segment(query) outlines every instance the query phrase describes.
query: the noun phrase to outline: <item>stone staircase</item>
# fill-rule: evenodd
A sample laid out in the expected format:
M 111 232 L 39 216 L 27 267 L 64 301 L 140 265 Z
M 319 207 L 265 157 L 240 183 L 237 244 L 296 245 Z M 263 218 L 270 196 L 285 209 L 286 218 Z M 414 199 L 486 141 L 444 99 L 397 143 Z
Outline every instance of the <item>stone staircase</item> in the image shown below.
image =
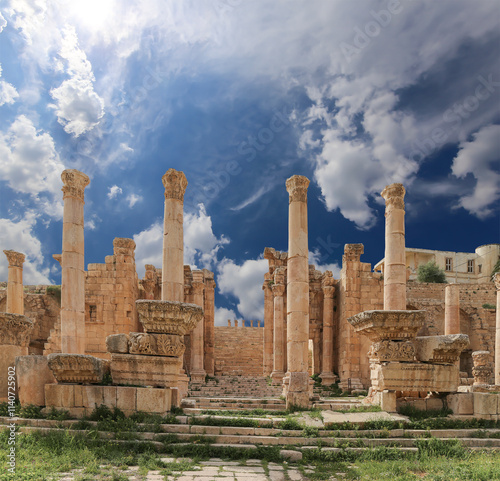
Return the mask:
M 282 395 L 282 387 L 269 385 L 267 378 L 262 376 L 258 377 L 253 377 L 224 375 L 216 378 L 209 378 L 207 383 L 200 384 L 190 383 L 188 393 L 190 398 L 236 398 L 255 399 L 278 398 Z
M 362 452 L 367 449 L 385 447 L 404 452 L 418 452 L 421 441 L 427 438 L 435 438 L 446 440 L 458 439 L 463 446 L 471 450 L 491 450 L 500 451 L 500 429 L 432 429 L 424 430 L 400 428 L 396 429 L 363 429 L 363 424 L 367 421 L 367 417 L 360 418 L 358 422 L 351 420 L 349 427 L 354 429 L 340 429 L 334 424 L 316 428 L 311 425 L 286 429 L 286 417 L 274 417 L 244 418 L 250 423 L 254 421 L 254 427 L 239 427 L 228 425 L 213 425 L 216 419 L 222 424 L 236 418 L 227 416 L 192 416 L 177 416 L 174 424 L 160 424 L 161 431 L 150 432 L 151 424 L 141 424 L 140 428 L 145 431 L 133 432 L 134 443 L 149 442 L 160 452 L 170 452 L 174 446 L 181 446 L 205 444 L 215 447 L 255 449 L 266 446 L 275 446 L 286 447 L 299 453 L 308 450 L 337 453 L 350 452 Z M 18 435 L 35 431 L 47 432 L 63 428 L 68 430 L 69 434 L 85 433 L 89 431 L 72 429 L 76 421 L 54 421 L 41 419 L 0 418 L 0 431 L 9 429 L 9 423 L 18 424 Z M 99 438 L 104 439 L 120 441 L 119 433 L 99 431 Z M 97 426 L 95 422 L 88 422 L 93 427 Z

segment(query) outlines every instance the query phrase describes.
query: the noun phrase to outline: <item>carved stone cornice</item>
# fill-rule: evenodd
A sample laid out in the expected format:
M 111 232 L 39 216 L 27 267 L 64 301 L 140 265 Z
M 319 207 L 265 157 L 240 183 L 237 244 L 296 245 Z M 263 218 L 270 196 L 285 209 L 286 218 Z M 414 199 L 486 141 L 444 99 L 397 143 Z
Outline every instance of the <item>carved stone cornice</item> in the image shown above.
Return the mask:
M 53 257 L 62 267 L 62 254 L 53 254 L 52 258 Z
M 28 347 L 30 340 L 31 331 L 33 330 L 34 324 L 32 320 L 23 315 L 2 312 L 0 315 L 0 345 L 13 345 L 23 347 Z
M 500 290 L 500 272 L 496 272 L 494 276 L 494 282 L 497 290 Z
M 174 169 L 170 169 L 162 176 L 162 182 L 165 188 L 165 199 L 175 199 L 183 202 L 184 198 L 184 195 L 188 182 L 185 175 L 182 171 L 177 171 Z
M 296 201 L 301 202 L 307 202 L 307 191 L 310 181 L 306 176 L 295 175 L 286 180 L 286 189 L 289 194 L 289 203 Z
M 386 362 L 390 361 L 397 362 L 401 361 L 408 362 L 415 361 L 416 351 L 415 344 L 411 341 L 405 341 L 399 342 L 387 340 L 384 340 L 373 343 L 368 353 L 368 356 L 371 362 Z
M 417 350 L 417 358 L 419 361 L 439 364 L 455 364 L 460 358 L 462 351 L 468 348 L 470 344 L 469 336 L 463 334 L 454 334 L 450 335 L 426 336 L 420 337 L 416 337 L 415 342 Z
M 63 191 L 63 199 L 67 197 L 73 197 L 80 200 L 84 203 L 84 192 L 85 188 L 89 185 L 90 181 L 89 177 L 85 174 L 77 170 L 73 169 L 67 169 L 62 172 L 61 177 L 63 184 L 62 193 Z
M 404 199 L 405 193 L 405 189 L 403 185 L 399 183 L 394 183 L 385 187 L 383 191 L 381 192 L 381 196 L 385 199 L 386 203 L 386 208 L 391 207 L 399 209 L 405 209 Z
M 21 253 L 17 252 L 13 250 L 5 250 L 3 251 L 7 258 L 9 265 L 9 267 L 23 267 L 23 264 L 25 260 L 25 255 Z
M 283 297 L 285 291 L 285 287 L 284 284 L 273 284 L 272 286 L 272 290 L 274 297 Z
M 185 348 L 182 337 L 178 335 L 159 334 L 137 333 L 129 333 L 129 353 L 132 354 L 153 355 L 173 357 L 179 357 L 184 354 Z
M 97 358 L 89 355 L 75 354 L 64 354 L 54 353 L 47 356 L 48 361 L 48 365 L 57 381 L 60 383 L 99 383 L 103 380 L 104 374 L 108 373 L 110 369 L 110 361 Z
M 322 286 L 323 294 L 324 294 L 324 298 L 334 298 L 335 288 L 334 286 L 325 285 L 327 286 Z

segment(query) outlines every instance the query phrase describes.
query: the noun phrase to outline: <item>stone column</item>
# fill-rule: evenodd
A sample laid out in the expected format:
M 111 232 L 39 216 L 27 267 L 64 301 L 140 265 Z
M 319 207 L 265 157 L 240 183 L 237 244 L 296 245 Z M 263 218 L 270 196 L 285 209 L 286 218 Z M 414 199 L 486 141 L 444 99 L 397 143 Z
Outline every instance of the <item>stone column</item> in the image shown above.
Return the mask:
M 84 243 L 84 188 L 89 185 L 90 181 L 87 175 L 77 170 L 69 169 L 64 171 L 61 176 L 63 183 L 63 199 L 64 203 L 63 218 L 62 265 L 61 296 L 61 353 L 66 354 L 85 354 L 85 288 Z
M 334 280 L 332 276 L 323 278 L 322 284 L 322 288 L 324 296 L 323 303 L 323 337 L 322 352 L 323 356 L 322 361 L 322 371 L 320 375 L 323 385 L 331 385 L 336 381 L 336 377 L 333 373 L 333 308 L 335 288 L 333 284 Z
M 450 284 L 445 287 L 445 322 L 444 333 L 445 335 L 452 334 L 460 334 L 460 313 L 459 294 L 460 290 L 458 284 Z
M 264 282 L 262 288 L 264 291 L 264 326 L 263 357 L 263 376 L 271 376 L 273 369 L 273 347 L 274 337 L 273 333 L 274 329 L 273 325 L 274 321 L 273 316 L 273 295 L 270 282 L 271 282 L 270 274 L 266 273 Z
M 384 271 L 384 310 L 406 310 L 406 269 L 405 246 L 404 201 L 405 189 L 402 184 L 395 183 L 385 187 L 381 194 L 386 202 L 386 206 L 385 215 L 386 219 L 385 228 L 385 248 Z
M 308 345 L 309 337 L 309 282 L 308 249 L 307 202 L 307 189 L 310 181 L 304 176 L 294 175 L 286 181 L 286 188 L 289 194 L 289 234 L 287 272 L 287 350 L 288 370 L 284 386 L 287 408 L 294 406 L 307 407 L 309 403 Z
M 495 284 L 497 291 L 496 316 L 496 325 L 495 348 L 495 364 L 494 368 L 495 378 L 495 385 L 500 387 L 500 273 L 496 273 L 494 279 Z
M 165 188 L 164 226 L 163 247 L 162 280 L 162 287 L 161 300 L 184 302 L 184 270 L 183 247 L 183 206 L 184 194 L 188 183 L 184 173 L 170 168 L 161 179 Z
M 190 372 L 191 382 L 201 383 L 205 381 L 206 372 L 204 368 L 204 322 L 199 322 L 191 333 L 191 355 Z M 193 272 L 193 281 L 192 285 L 193 299 L 193 303 L 202 307 L 204 307 L 204 291 L 203 276 L 200 280 L 195 280 L 197 272 Z
M 205 283 L 204 319 L 204 368 L 207 374 L 211 376 L 215 376 L 215 355 L 214 350 L 215 342 L 214 319 L 214 291 L 216 284 L 214 280 L 205 278 Z
M 24 315 L 24 302 L 23 279 L 23 264 L 25 260 L 25 255 L 21 253 L 11 250 L 3 250 L 8 260 L 8 280 L 7 289 L 6 312 L 9 313 Z
M 274 298 L 273 324 L 274 332 L 273 336 L 274 340 L 273 359 L 273 371 L 271 375 L 274 384 L 282 384 L 284 373 L 284 298 L 283 298 L 285 290 L 284 279 L 284 268 L 280 267 L 275 270 L 274 283 L 272 286 L 272 291 Z

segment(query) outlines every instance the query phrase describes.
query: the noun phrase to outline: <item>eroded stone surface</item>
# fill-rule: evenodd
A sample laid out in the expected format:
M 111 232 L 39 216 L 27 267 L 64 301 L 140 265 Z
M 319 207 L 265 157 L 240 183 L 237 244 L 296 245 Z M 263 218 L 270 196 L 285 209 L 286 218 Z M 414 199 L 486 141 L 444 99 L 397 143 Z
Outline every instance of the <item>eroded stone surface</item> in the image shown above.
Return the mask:
M 13 345 L 21 347 L 28 347 L 30 338 L 31 331 L 33 330 L 34 325 L 33 321 L 21 314 L 1 313 L 0 314 L 0 345 Z
M 114 353 L 128 353 L 129 345 L 129 336 L 125 334 L 115 334 L 107 336 L 106 340 L 106 344 L 107 352 Z
M 48 357 L 48 364 L 54 376 L 59 383 L 98 383 L 102 381 L 105 374 L 109 372 L 110 368 L 109 361 L 97 358 L 92 356 L 79 354 L 50 354 Z
M 468 335 L 462 334 L 455 334 L 453 335 L 427 336 L 423 337 L 418 337 L 414 340 L 417 351 L 417 358 L 419 361 L 436 363 L 453 364 L 457 362 L 460 358 L 462 351 L 468 348 L 470 343 Z
M 182 356 L 185 350 L 183 339 L 180 335 L 144 333 L 130 333 L 129 338 L 129 350 L 130 354 L 136 354 L 162 356 L 178 357 Z

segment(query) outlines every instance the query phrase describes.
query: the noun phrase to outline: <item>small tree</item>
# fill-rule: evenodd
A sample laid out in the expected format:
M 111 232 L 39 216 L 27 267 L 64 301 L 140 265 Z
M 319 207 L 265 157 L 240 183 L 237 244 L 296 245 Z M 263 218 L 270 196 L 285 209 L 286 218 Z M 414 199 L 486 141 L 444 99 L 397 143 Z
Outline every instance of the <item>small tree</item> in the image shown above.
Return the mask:
M 438 267 L 434 261 L 431 261 L 424 265 L 420 265 L 417 270 L 417 278 L 418 282 L 433 283 L 447 283 L 446 276 L 444 271 Z
M 495 274 L 498 272 L 500 272 L 500 257 L 499 259 L 495 265 L 492 271 L 491 276 L 491 280 L 494 281 Z

